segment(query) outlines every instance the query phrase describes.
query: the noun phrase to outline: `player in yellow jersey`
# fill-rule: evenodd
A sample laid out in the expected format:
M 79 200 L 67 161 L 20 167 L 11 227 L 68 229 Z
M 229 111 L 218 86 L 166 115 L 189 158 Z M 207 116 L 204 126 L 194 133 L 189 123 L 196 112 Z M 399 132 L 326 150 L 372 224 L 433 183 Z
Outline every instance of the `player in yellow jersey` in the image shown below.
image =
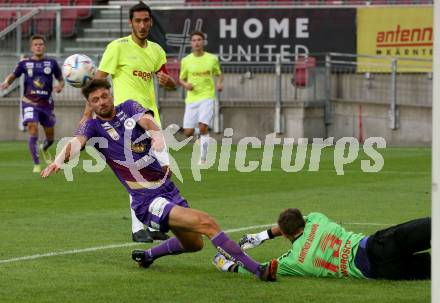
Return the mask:
M 183 126 L 185 135 L 192 136 L 197 125 L 200 131 L 200 165 L 206 161 L 209 139 L 208 127 L 213 117 L 214 101 L 216 97 L 215 90 L 222 91 L 223 87 L 223 76 L 217 56 L 204 51 L 205 34 L 201 32 L 195 31 L 191 33 L 191 39 L 192 53 L 181 60 L 180 83 L 187 91 L 184 119 Z M 218 78 L 214 84 L 214 77 Z
M 165 51 L 156 43 L 146 40 L 153 22 L 151 9 L 144 2 L 140 2 L 129 9 L 129 22 L 132 32 L 129 36 L 117 39 L 109 43 L 104 53 L 96 74 L 94 78 L 104 79 L 110 74 L 113 84 L 114 104 L 117 105 L 129 99 L 133 100 L 139 103 L 144 107 L 150 109 L 154 112 L 154 118 L 160 124 L 160 118 L 155 98 L 155 94 L 153 76 L 156 75 L 160 85 L 171 88 L 175 87 L 175 81 L 168 73 L 165 66 L 167 60 Z M 163 240 L 168 239 L 167 235 L 159 231 L 145 230 L 142 222 L 137 219 L 133 210 L 131 208 L 132 226 L 132 239 L 136 242 L 150 242 L 154 239 Z M 82 121 L 92 117 L 92 111 L 87 106 Z M 130 206 L 132 199 L 130 196 Z

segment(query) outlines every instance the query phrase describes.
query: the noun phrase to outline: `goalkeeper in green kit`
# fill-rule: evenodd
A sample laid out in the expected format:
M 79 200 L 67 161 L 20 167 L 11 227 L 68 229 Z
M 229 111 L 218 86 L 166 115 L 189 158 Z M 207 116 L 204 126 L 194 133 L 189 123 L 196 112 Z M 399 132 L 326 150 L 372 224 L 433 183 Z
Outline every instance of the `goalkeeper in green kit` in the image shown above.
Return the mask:
M 417 219 L 378 231 L 370 236 L 346 231 L 343 227 L 329 219 L 321 213 L 311 213 L 304 217 L 298 209 L 290 208 L 285 210 L 279 215 L 278 226 L 269 229 L 256 234 L 248 234 L 243 236 L 239 243 L 242 249 L 247 249 L 255 247 L 267 240 L 282 235 L 293 243 L 290 250 L 278 258 L 278 275 L 291 276 L 306 276 L 325 277 L 403 280 L 430 279 L 431 274 L 431 254 L 424 251 L 430 249 L 431 231 L 431 218 Z M 219 252 L 213 259 L 214 266 L 223 271 L 243 273 L 248 272 Z

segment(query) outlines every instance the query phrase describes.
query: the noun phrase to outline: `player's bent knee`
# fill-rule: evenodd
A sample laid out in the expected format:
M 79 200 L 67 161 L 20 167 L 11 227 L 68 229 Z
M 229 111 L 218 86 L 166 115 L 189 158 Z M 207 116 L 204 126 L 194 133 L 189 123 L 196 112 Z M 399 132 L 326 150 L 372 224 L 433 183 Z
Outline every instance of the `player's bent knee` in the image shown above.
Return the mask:
M 180 239 L 181 244 L 186 252 L 195 252 L 199 251 L 203 248 L 204 244 L 203 240 L 200 234 L 194 234 L 190 237 L 185 237 L 184 239 Z
M 203 214 L 200 219 L 200 225 L 201 225 L 204 232 L 203 233 L 208 236 L 212 236 L 216 234 L 220 231 L 220 228 L 215 219 L 210 216 L 207 214 Z

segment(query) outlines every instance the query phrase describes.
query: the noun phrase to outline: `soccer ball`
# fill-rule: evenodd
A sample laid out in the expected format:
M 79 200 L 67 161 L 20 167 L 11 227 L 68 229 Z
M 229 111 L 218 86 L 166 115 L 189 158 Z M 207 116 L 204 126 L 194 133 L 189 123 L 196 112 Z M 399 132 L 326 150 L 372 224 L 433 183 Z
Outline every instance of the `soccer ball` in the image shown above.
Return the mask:
M 74 87 L 79 88 L 83 87 L 89 80 L 93 78 L 96 70 L 96 67 L 92 59 L 85 55 L 81 54 L 74 54 L 65 59 L 62 69 L 63 79 L 64 77 L 65 82 Z

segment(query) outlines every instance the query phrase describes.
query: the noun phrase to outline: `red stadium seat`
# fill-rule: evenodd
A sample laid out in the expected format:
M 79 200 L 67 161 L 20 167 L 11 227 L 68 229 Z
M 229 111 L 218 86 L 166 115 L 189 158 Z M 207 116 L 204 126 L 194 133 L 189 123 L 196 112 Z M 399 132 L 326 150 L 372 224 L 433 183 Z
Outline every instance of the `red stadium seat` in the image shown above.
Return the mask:
M 62 36 L 65 37 L 71 37 L 75 34 L 76 30 L 77 16 L 77 10 L 75 9 L 69 9 L 65 8 L 61 10 L 61 26 Z M 70 6 L 72 1 L 68 0 L 53 0 L 53 3 L 58 4 L 61 6 Z
M 71 2 L 70 0 L 53 0 L 53 3 L 60 4 L 58 5 L 65 6 L 70 6 Z
M 55 15 L 56 15 L 55 11 L 44 11 L 37 14 L 34 18 L 34 26 L 35 34 L 38 34 L 46 36 L 50 36 L 53 34 L 55 21 Z
M 202 0 L 186 0 L 186 3 L 192 5 L 200 5 L 204 3 L 204 1 Z
M 230 3 L 234 5 L 244 5 L 248 3 L 248 1 L 244 0 L 229 0 L 229 4 Z
M 271 5 L 273 4 L 271 0 L 254 0 L 252 1 L 256 4 L 263 5 Z
M 11 22 L 12 21 L 14 16 L 14 12 L 12 11 L 0 11 L 0 31 L 4 30 Z
M 92 14 L 92 12 L 91 8 L 80 8 L 78 9 L 77 10 L 77 14 L 78 18 L 83 19 L 89 18 Z M 89 6 L 93 5 L 93 0 L 72 0 L 72 5 L 79 6 Z
M 179 78 L 180 65 L 180 62 L 178 58 L 176 57 L 171 57 L 167 58 L 166 68 L 170 76 L 172 76 L 177 82 Z
M 62 36 L 65 37 L 72 37 L 76 32 L 77 15 L 77 11 L 74 9 L 63 9 L 61 12 L 61 26 Z
M 10 0 L 11 7 L 12 6 L 16 6 L 24 4 L 28 4 L 30 2 L 27 0 Z
M 310 68 L 315 68 L 316 66 L 316 58 L 314 57 L 307 57 L 303 56 L 298 58 L 294 67 L 294 77 L 292 80 L 292 84 L 297 87 L 305 87 L 308 85 L 309 71 Z

